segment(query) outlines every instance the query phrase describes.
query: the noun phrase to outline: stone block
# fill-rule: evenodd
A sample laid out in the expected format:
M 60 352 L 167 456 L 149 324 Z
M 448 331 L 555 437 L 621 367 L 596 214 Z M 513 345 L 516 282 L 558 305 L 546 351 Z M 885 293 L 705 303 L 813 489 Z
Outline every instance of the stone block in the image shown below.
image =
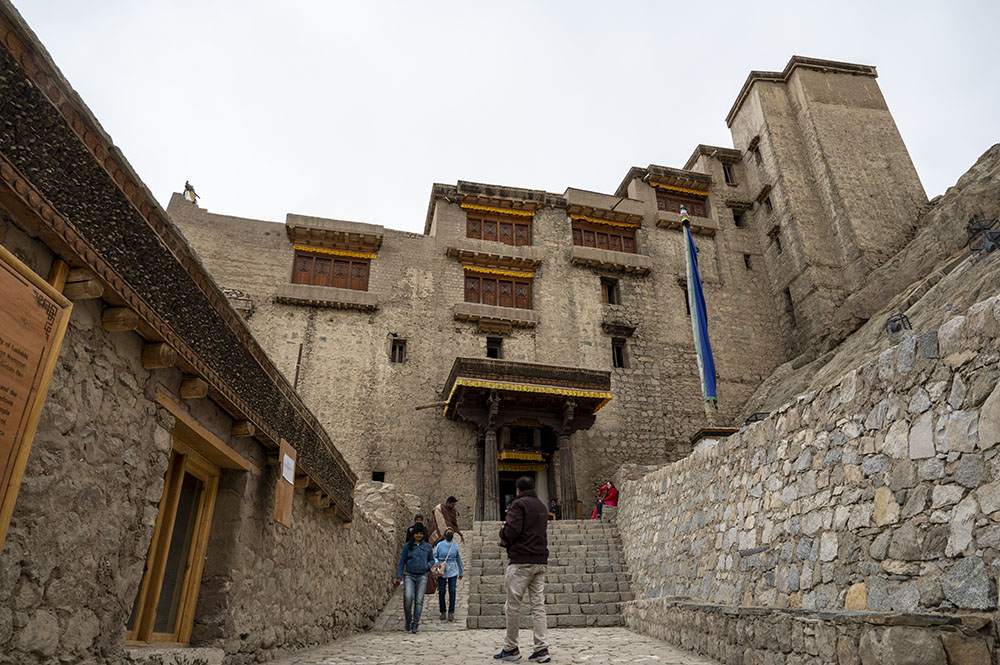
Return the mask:
M 1000 442 L 1000 384 L 997 385 L 984 403 L 979 413 L 978 434 L 980 449 L 989 450 Z
M 945 651 L 940 638 L 935 631 L 910 626 L 894 626 L 886 629 L 867 628 L 862 634 L 859 646 L 859 654 L 862 665 L 948 665 Z
M 981 637 L 970 637 L 957 632 L 948 632 L 941 633 L 941 638 L 948 657 L 949 665 L 988 665 L 991 661 L 987 640 Z
M 919 416 L 914 422 L 909 433 L 909 454 L 911 459 L 917 459 L 930 458 L 936 455 L 933 426 L 933 413 L 927 412 Z
M 848 589 L 845 597 L 844 610 L 850 610 L 862 611 L 867 610 L 867 585 L 863 582 L 852 584 Z
M 996 588 L 990 577 L 983 559 L 978 556 L 970 556 L 964 558 L 949 569 L 941 578 L 941 587 L 945 598 L 960 609 L 989 610 L 997 607 L 997 595 Z

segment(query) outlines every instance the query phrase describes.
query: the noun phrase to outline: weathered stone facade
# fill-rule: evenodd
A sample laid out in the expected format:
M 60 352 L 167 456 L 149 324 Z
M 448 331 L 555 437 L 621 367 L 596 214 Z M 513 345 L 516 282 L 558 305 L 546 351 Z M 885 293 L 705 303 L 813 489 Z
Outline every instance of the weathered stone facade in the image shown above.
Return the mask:
M 467 507 L 474 503 L 475 431 L 443 421 L 439 410 L 414 410 L 437 399 L 454 357 L 485 355 L 486 337 L 502 335 L 504 359 L 599 369 L 612 367 L 612 338 L 625 338 L 627 368 L 613 369 L 613 398 L 591 429 L 574 434 L 577 494 L 586 498 L 622 461 L 654 465 L 689 453 L 691 437 L 705 422 L 684 292 L 685 266 L 679 215 L 658 205 L 658 192 L 702 192 L 705 211 L 693 217 L 719 382 L 720 421 L 728 422 L 772 369 L 800 354 L 809 340 L 819 339 L 834 307 L 854 285 L 909 238 L 924 195 L 874 80 L 875 68 L 794 58 L 784 79 L 753 73 L 734 109 L 733 131 L 738 150 L 699 145 L 683 170 L 657 166 L 630 169 L 614 196 L 569 188 L 562 194 L 470 183 L 434 186 L 423 235 L 350 222 L 289 215 L 285 224 L 211 214 L 175 195 L 167 209 L 222 286 L 238 291 L 250 328 L 318 414 L 360 477 L 381 473 L 433 503 L 451 492 Z M 291 284 L 296 242 L 333 233 L 378 238 L 365 291 Z M 491 308 L 464 302 L 463 267 L 470 264 L 527 267 L 532 274 L 531 309 Z M 465 237 L 469 201 L 529 212 L 531 245 L 517 247 Z M 631 214 L 638 224 L 635 254 L 582 247 L 573 242 L 572 220 L 582 211 L 594 217 Z M 863 162 L 877 154 L 893 162 L 870 181 L 854 182 L 852 156 Z M 602 304 L 601 276 L 617 279 L 621 304 Z M 880 137 L 875 143 L 867 133 L 836 143 L 830 137 L 859 124 Z M 775 255 L 771 232 L 779 220 L 785 229 L 786 256 Z M 406 363 L 391 363 L 391 341 L 406 339 Z M 863 209 L 881 189 L 877 210 Z M 872 215 L 878 215 L 880 232 L 873 232 Z M 483 318 L 503 327 L 482 326 Z

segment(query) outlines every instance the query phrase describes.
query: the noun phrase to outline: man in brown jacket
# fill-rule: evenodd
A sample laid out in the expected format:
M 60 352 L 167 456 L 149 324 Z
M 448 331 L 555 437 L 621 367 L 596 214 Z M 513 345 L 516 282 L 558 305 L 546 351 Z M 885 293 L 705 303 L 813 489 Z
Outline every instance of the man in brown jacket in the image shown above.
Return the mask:
M 535 492 L 533 479 L 525 475 L 516 481 L 516 497 L 507 511 L 505 524 L 500 532 L 500 545 L 507 549 L 509 563 L 505 575 L 506 599 L 505 611 L 506 619 L 506 635 L 502 651 L 494 656 L 494 660 L 515 661 L 521 658 L 518 646 L 518 635 L 521 601 L 526 590 L 529 595 L 532 614 L 533 642 L 533 652 L 528 660 L 532 662 L 550 662 L 546 633 L 546 621 L 544 587 L 548 559 L 547 538 L 548 511 Z

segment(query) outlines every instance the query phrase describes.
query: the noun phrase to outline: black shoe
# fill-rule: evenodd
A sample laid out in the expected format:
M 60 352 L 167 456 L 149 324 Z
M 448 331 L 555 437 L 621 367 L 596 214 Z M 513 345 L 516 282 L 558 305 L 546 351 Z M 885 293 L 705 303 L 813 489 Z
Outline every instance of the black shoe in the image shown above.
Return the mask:
M 410 632 L 411 630 L 411 625 L 410 623 L 406 623 L 404 629 L 405 632 Z
M 418 626 L 417 624 L 413 624 L 412 629 L 412 634 L 417 634 L 418 632 Z
M 544 648 L 535 652 L 530 656 L 528 660 L 532 662 L 549 662 L 551 659 L 547 648 Z
M 513 661 L 517 661 L 521 658 L 518 647 L 514 649 L 509 651 L 503 650 L 499 653 L 493 656 L 494 660 Z
M 442 621 L 443 622 L 447 620 L 447 615 L 445 612 L 441 612 L 440 617 L 440 621 Z

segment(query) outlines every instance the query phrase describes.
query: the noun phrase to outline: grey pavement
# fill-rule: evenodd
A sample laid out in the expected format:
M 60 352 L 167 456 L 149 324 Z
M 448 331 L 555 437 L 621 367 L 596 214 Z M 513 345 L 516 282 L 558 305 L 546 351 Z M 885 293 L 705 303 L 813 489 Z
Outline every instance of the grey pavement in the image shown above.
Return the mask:
M 444 665 L 494 661 L 491 657 L 501 649 L 503 638 L 503 630 L 421 631 L 415 635 L 400 630 L 395 632 L 370 632 L 347 636 L 325 646 L 311 649 L 271 662 L 271 665 L 387 665 L 418 662 Z M 678 649 L 662 641 L 632 632 L 622 627 L 558 628 L 548 630 L 552 663 L 584 663 L 596 665 L 623 663 L 654 663 L 658 665 L 720 665 L 717 661 Z M 520 634 L 522 662 L 526 664 L 531 645 L 531 632 L 523 629 Z

